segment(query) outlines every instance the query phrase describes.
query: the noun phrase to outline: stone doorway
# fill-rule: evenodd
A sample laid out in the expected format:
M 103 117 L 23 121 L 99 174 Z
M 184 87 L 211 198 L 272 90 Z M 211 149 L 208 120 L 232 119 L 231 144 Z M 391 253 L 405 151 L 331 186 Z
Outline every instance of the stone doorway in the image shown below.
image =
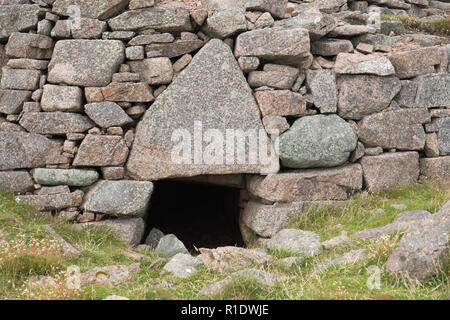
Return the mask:
M 165 234 L 174 234 L 181 240 L 189 251 L 193 253 L 198 253 L 196 248 L 214 248 L 224 246 L 243 246 L 244 242 L 239 229 L 240 199 L 240 189 L 236 188 L 189 181 L 169 180 L 156 181 L 147 218 L 145 239 L 152 228 L 158 228 Z

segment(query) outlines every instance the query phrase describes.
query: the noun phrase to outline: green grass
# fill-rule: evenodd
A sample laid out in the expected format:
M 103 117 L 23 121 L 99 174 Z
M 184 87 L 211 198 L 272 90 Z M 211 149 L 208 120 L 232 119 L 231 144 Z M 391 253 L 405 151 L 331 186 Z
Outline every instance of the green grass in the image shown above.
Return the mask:
M 401 21 L 406 31 L 410 32 L 419 33 L 423 32 L 424 33 L 442 36 L 450 37 L 450 16 L 446 16 L 440 19 L 435 19 L 427 20 L 421 19 L 417 17 L 408 15 L 401 15 L 381 14 L 381 21 Z
M 86 286 L 77 291 L 70 291 L 61 286 L 51 291 L 45 290 L 31 292 L 26 284 L 29 277 L 48 276 L 59 277 L 69 266 L 78 265 L 82 272 L 97 267 L 121 264 L 127 265 L 137 262 L 122 253 L 127 248 L 113 231 L 106 228 L 87 228 L 79 231 L 60 219 L 42 216 L 30 206 L 22 203 L 16 203 L 12 194 L 0 191 L 0 234 L 8 242 L 7 249 L 0 249 L 0 299 L 102 299 L 111 294 L 125 296 L 131 299 L 291 299 L 379 299 L 383 297 L 398 299 L 450 299 L 448 275 L 450 271 L 448 260 L 444 265 L 440 273 L 421 286 L 403 278 L 390 275 L 383 271 L 384 264 L 400 240 L 402 233 L 394 233 L 374 241 L 360 240 L 351 235 L 358 231 L 391 223 L 401 211 L 392 209 L 391 204 L 406 204 L 409 210 L 426 210 L 436 213 L 444 203 L 450 199 L 449 185 L 430 184 L 416 184 L 374 194 L 362 193 L 353 197 L 343 209 L 327 207 L 301 214 L 292 220 L 290 227 L 317 232 L 323 241 L 340 234 L 342 230 L 346 230 L 352 241 L 314 257 L 305 257 L 300 265 L 290 269 L 273 263 L 263 267 L 279 279 L 278 285 L 272 287 L 264 285 L 255 280 L 242 278 L 232 281 L 220 295 L 213 297 L 199 297 L 199 291 L 206 286 L 223 279 L 230 274 L 217 274 L 203 267 L 189 279 L 177 279 L 168 274 L 161 274 L 162 266 L 151 270 L 150 265 L 159 257 L 153 252 L 145 252 L 139 272 L 133 274 L 133 281 L 114 287 L 95 285 Z M 317 274 L 311 274 L 317 265 L 339 256 L 349 251 L 362 248 L 367 249 L 368 257 L 358 263 L 331 267 Z M 41 226 L 49 224 L 63 237 L 82 251 L 82 257 L 69 259 L 62 256 L 60 249 Z M 370 290 L 366 284 L 370 276 L 368 269 L 371 265 L 381 269 L 381 289 Z M 270 252 L 276 260 L 292 255 L 287 252 Z M 374 217 L 375 209 L 383 209 L 384 213 Z M 173 286 L 168 288 L 162 284 L 172 282 Z

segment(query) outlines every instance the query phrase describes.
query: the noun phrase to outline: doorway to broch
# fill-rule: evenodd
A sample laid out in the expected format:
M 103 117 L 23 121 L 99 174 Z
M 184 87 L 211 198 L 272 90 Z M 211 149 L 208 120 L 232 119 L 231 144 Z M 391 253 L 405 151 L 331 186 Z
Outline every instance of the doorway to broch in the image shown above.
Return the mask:
M 239 227 L 239 219 L 240 209 L 239 205 L 240 189 L 236 188 L 195 182 L 174 180 L 163 180 L 155 183 L 155 187 L 152 196 L 151 203 L 147 217 L 145 239 L 152 228 L 157 228 L 165 234 L 175 234 L 192 254 L 198 254 L 197 248 L 215 248 L 223 246 L 243 246 L 244 244 Z

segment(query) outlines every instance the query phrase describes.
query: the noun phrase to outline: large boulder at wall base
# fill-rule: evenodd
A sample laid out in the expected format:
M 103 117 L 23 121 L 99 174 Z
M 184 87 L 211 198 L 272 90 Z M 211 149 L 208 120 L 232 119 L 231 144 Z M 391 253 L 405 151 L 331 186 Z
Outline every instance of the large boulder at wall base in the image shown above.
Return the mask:
M 215 39 L 205 45 L 194 58 L 191 63 L 156 100 L 137 127 L 136 136 L 127 165 L 128 174 L 134 179 L 151 181 L 172 177 L 182 177 L 209 174 L 259 173 L 267 169 L 264 164 L 250 163 L 250 156 L 260 152 L 246 146 L 244 153 L 239 153 L 246 160 L 242 165 L 233 158 L 231 162 L 225 162 L 224 144 L 228 130 L 246 132 L 250 130 L 258 135 L 263 131 L 265 143 L 269 143 L 260 118 L 260 111 L 244 76 L 229 47 L 222 41 Z M 223 157 L 216 157 L 217 162 L 209 162 L 204 156 L 209 146 L 201 137 L 194 136 L 199 130 L 194 130 L 195 125 L 201 125 L 200 135 L 213 128 L 218 135 L 222 135 L 224 140 L 217 146 L 224 151 Z M 172 155 L 172 151 L 180 145 L 178 133 L 182 134 L 183 142 L 187 143 L 187 147 L 181 152 Z M 279 168 L 278 160 L 273 157 L 269 164 L 271 172 L 277 172 Z M 195 144 L 203 148 L 205 152 L 200 154 L 192 152 Z M 200 162 L 193 154 L 204 157 Z
M 348 159 L 352 151 L 355 150 L 357 143 L 357 136 L 349 124 L 337 115 L 316 115 L 298 119 L 291 128 L 280 137 L 280 157 L 283 166 L 290 168 L 334 167 L 344 164 Z
M 153 189 L 153 183 L 149 182 L 133 181 L 99 181 L 86 193 L 82 207 L 85 210 L 91 212 L 104 213 L 115 216 L 142 217 L 145 215 Z

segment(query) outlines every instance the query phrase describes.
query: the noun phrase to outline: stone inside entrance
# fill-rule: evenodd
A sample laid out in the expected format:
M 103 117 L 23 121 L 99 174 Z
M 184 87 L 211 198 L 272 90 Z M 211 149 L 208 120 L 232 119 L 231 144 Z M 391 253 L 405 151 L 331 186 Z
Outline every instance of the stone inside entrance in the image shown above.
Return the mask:
M 222 246 L 243 246 L 243 242 L 239 227 L 239 216 L 240 210 L 239 206 L 240 190 L 236 188 L 187 181 L 169 180 L 156 181 L 146 222 L 146 237 L 152 228 L 157 228 L 165 234 L 173 234 L 184 243 L 187 249 L 193 253 L 198 253 L 195 248 L 214 248 Z

